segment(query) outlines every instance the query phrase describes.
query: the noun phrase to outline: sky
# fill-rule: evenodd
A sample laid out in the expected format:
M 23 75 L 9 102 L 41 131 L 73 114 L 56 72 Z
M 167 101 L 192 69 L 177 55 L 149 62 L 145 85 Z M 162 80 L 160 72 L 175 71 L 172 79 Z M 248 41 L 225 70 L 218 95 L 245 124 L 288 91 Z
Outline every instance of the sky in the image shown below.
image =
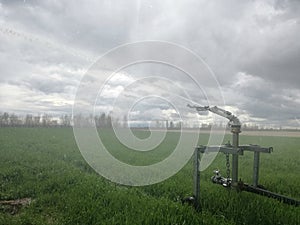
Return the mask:
M 129 110 L 132 119 L 141 120 L 178 119 L 177 110 L 184 110 L 182 117 L 188 120 L 199 119 L 205 122 L 211 120 L 188 109 L 183 98 L 179 99 L 175 96 L 183 96 L 183 88 L 196 104 L 207 104 L 205 96 L 218 99 L 216 92 L 221 91 L 224 102 L 223 107 L 237 115 L 244 124 L 258 124 L 265 126 L 300 127 L 300 0 L 276 0 L 244 1 L 232 0 L 226 1 L 202 0 L 166 1 L 151 0 L 117 1 L 107 0 L 70 1 L 62 0 L 0 0 L 0 112 L 11 112 L 19 114 L 71 114 L 78 87 L 82 84 L 83 78 L 106 52 L 127 43 L 155 40 L 176 44 L 191 50 L 209 66 L 218 85 L 206 83 L 200 84 L 206 87 L 204 93 L 180 71 L 164 65 L 147 63 L 129 66 L 119 71 L 107 82 L 96 100 L 95 112 L 111 112 L 119 117 L 124 116 L 124 107 L 130 102 L 135 102 Z M 148 79 L 140 80 L 145 75 Z

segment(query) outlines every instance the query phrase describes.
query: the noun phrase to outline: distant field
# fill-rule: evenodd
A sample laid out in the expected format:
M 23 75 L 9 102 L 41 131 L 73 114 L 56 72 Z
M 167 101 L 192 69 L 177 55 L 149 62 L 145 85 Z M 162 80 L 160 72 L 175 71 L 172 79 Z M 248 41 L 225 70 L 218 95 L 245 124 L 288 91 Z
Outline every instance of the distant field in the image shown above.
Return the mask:
M 266 131 L 262 130 L 254 131 L 250 131 L 246 130 L 248 131 L 242 131 L 240 135 L 245 136 L 243 135 L 252 136 L 264 136 L 281 137 L 300 137 L 300 131 L 287 131 L 281 130 L 275 131 L 277 130 L 271 131 Z M 200 133 L 204 134 L 208 134 L 211 132 L 208 130 L 200 130 Z M 180 132 L 180 130 L 171 130 L 171 132 Z M 197 132 L 194 130 L 188 130 L 185 132 Z M 230 131 L 226 131 L 226 134 L 230 134 Z M 216 132 L 219 133 L 221 132 L 217 130 Z
M 244 131 L 243 130 L 242 135 L 257 136 L 271 136 L 278 137 L 276 136 L 283 137 L 300 137 L 300 131 Z
M 225 157 L 221 152 L 211 166 L 201 174 L 201 200 L 202 212 L 197 212 L 189 206 L 181 204 L 180 198 L 192 195 L 192 162 L 188 163 L 181 171 L 171 178 L 161 183 L 143 187 L 128 187 L 114 184 L 96 174 L 83 159 L 76 145 L 71 128 L 0 128 L 0 201 L 24 198 L 31 198 L 32 202 L 29 206 L 13 209 L 8 206 L 0 205 L 0 224 L 6 225 L 25 224 L 110 224 L 159 224 L 163 225 L 170 224 L 228 224 L 261 224 L 284 224 L 289 225 L 300 224 L 300 207 L 296 208 L 271 199 L 244 192 L 238 193 L 210 183 L 213 169 L 218 168 L 225 172 Z M 295 198 L 300 200 L 300 137 L 292 135 L 271 135 L 267 133 L 252 134 L 245 131 L 240 138 L 240 144 L 255 144 L 274 147 L 274 152 L 270 154 L 261 154 L 260 182 L 269 190 Z M 132 164 L 150 164 L 161 160 L 170 154 L 179 137 L 177 132 L 169 132 L 163 144 L 156 149 L 145 154 L 127 149 L 112 136 L 112 130 L 102 130 L 102 141 L 112 149 L 111 154 L 123 161 Z M 252 182 L 252 154 L 246 153 L 240 159 L 240 177 L 246 182 Z M 209 134 L 201 133 L 199 144 L 206 144 Z M 135 131 L 140 138 L 147 137 L 148 131 Z M 230 140 L 231 136 L 227 134 L 223 142 Z

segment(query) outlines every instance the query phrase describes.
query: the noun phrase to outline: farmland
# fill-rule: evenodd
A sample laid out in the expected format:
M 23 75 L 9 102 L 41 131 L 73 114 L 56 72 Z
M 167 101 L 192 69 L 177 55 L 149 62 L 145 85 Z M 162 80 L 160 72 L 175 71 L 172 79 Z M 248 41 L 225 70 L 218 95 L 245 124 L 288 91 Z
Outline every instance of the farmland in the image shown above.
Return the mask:
M 188 163 L 179 173 L 163 182 L 153 185 L 142 187 L 130 187 L 114 184 L 100 176 L 84 161 L 77 147 L 71 128 L 0 128 L 0 200 L 31 198 L 31 204 L 12 212 L 11 208 L 0 205 L 0 224 L 119 224 L 256 224 L 300 224 L 300 207 L 295 207 L 283 204 L 275 200 L 245 192 L 239 193 L 225 189 L 210 182 L 213 169 L 218 168 L 225 172 L 225 156 L 220 153 L 217 158 L 209 168 L 201 174 L 201 201 L 202 211 L 198 212 L 188 205 L 182 205 L 179 199 L 192 194 L 192 162 Z M 295 198 L 300 200 L 300 166 L 299 162 L 300 150 L 300 137 L 241 136 L 240 144 L 258 144 L 264 146 L 273 146 L 275 151 L 271 154 L 261 154 L 260 182 L 269 190 Z M 155 150 L 142 155 L 126 149 L 111 136 L 112 131 L 107 129 L 103 133 L 106 144 L 110 145 L 114 156 L 132 164 L 150 164 L 161 160 L 168 155 L 175 145 L 179 134 L 175 132 L 168 133 L 165 143 Z M 246 182 L 251 182 L 252 177 L 252 154 L 246 153 L 240 160 L 240 176 Z M 209 134 L 202 134 L 198 143 L 205 144 Z M 137 131 L 137 136 L 143 137 L 148 135 L 146 131 Z M 224 142 L 230 141 L 230 136 L 226 136 Z

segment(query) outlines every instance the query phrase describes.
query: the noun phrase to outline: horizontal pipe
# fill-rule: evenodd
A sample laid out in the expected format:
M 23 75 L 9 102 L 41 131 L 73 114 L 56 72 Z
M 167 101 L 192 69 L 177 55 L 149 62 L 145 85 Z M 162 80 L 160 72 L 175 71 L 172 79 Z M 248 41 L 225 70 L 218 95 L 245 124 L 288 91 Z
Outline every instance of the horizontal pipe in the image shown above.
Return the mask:
M 300 206 L 300 201 L 289 197 L 272 192 L 261 188 L 252 186 L 244 183 L 239 182 L 236 186 L 227 185 L 226 181 L 227 179 L 223 177 L 219 177 L 213 176 L 211 180 L 214 183 L 222 185 L 225 187 L 233 187 L 237 188 L 237 190 L 250 192 L 253 193 L 260 195 L 278 200 L 286 204 L 297 206 Z
M 299 200 L 293 199 L 289 197 L 272 192 L 267 190 L 256 187 L 250 186 L 252 185 L 243 184 L 242 190 L 253 193 L 257 194 L 271 198 L 277 199 L 278 200 L 282 202 L 287 204 L 296 206 L 300 206 L 300 202 Z

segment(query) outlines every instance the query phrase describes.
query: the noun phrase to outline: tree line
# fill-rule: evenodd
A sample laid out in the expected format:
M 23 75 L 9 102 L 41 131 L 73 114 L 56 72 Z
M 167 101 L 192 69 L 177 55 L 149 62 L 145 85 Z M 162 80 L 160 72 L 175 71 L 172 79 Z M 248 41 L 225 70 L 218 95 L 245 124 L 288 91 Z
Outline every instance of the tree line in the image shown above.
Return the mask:
M 0 113 L 0 127 L 45 127 L 58 126 L 62 126 L 66 127 L 71 126 L 71 115 L 66 114 L 58 117 L 53 116 L 49 114 L 44 114 L 32 115 L 34 114 L 18 115 L 14 113 L 13 113 L 3 112 L 5 113 Z
M 29 114 L 18 115 L 14 113 L 10 113 L 6 112 L 2 113 L 0 111 L 0 127 L 70 127 L 74 124 L 83 127 L 87 125 L 94 124 L 98 127 L 110 128 L 114 126 L 115 127 L 129 127 L 128 117 L 124 115 L 122 119 L 118 118 L 112 116 L 112 113 L 101 113 L 98 115 L 82 115 L 82 114 L 71 116 L 70 114 L 56 115 L 54 116 L 50 114 Z M 180 121 L 180 123 L 176 123 L 172 121 L 164 120 L 160 121 L 156 120 L 155 124 L 150 125 L 159 128 L 166 127 L 170 129 L 179 129 L 182 125 Z M 137 127 L 141 128 L 149 126 L 145 123 L 137 123 L 133 125 L 131 124 L 132 127 Z
M 133 124 L 132 121 L 128 121 L 126 115 L 121 119 L 112 116 L 112 113 L 101 113 L 98 115 L 92 116 L 94 115 L 84 116 L 80 114 L 73 117 L 69 114 L 64 114 L 57 116 L 49 114 L 35 114 L 18 115 L 14 113 L 10 113 L 6 112 L 2 113 L 0 111 L 0 127 L 71 127 L 74 123 L 79 126 L 85 126 L 88 124 L 94 124 L 98 127 L 110 128 L 114 126 L 115 127 L 127 127 L 129 126 L 139 128 L 144 128 L 148 127 L 161 128 L 175 129 L 188 128 L 194 129 L 199 128 L 205 130 L 210 130 L 213 124 L 206 124 L 204 123 L 200 124 L 197 121 L 191 125 L 181 121 L 156 120 L 155 122 L 150 125 L 142 122 Z M 242 130 L 288 130 L 284 129 L 280 126 L 280 128 L 264 127 L 260 127 L 255 124 L 251 125 L 247 124 L 242 125 Z M 217 129 L 224 129 L 226 126 L 226 124 L 221 123 L 213 125 Z M 293 130 L 298 130 L 296 129 L 290 129 Z
M 79 123 L 86 124 L 86 122 L 94 122 L 97 127 L 112 127 L 112 123 L 119 123 L 119 120 L 113 120 L 110 114 L 101 113 L 99 116 L 97 114 L 95 117 L 91 116 L 86 117 L 79 115 L 72 118 L 71 114 L 66 114 L 55 116 L 48 114 L 40 114 L 36 115 L 30 114 L 22 115 L 18 115 L 14 113 L 10 113 L 6 112 L 2 113 L 0 111 L 0 127 L 71 127 L 73 124 L 73 119 Z

